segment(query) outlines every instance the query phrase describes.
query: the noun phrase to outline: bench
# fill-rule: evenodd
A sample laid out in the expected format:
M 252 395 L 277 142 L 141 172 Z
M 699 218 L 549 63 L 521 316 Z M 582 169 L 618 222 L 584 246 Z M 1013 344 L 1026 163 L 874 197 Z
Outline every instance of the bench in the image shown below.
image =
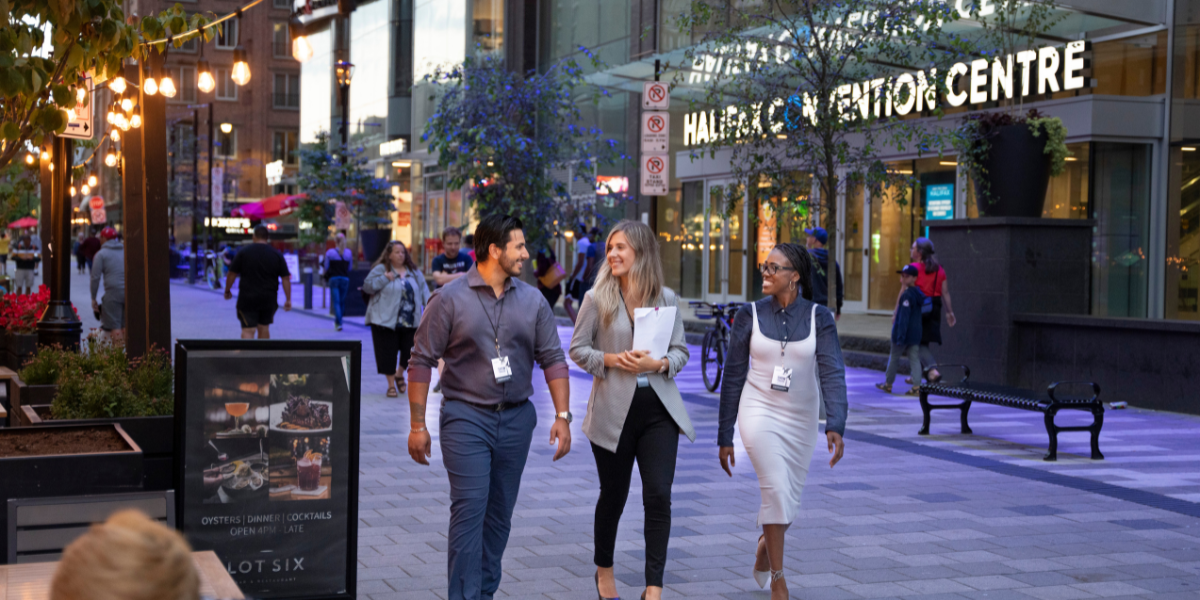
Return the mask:
M 1049 385 L 1044 395 L 1036 391 L 994 384 L 969 381 L 970 371 L 966 365 L 937 365 L 924 370 L 927 381 L 929 371 L 934 368 L 941 370 L 951 367 L 961 368 L 963 375 L 961 381 L 954 383 L 943 382 L 925 383 L 920 386 L 919 397 L 923 413 L 923 425 L 918 434 L 929 435 L 932 410 L 960 409 L 961 431 L 964 435 L 973 433 L 968 424 L 968 412 L 973 401 L 1011 408 L 1044 413 L 1045 426 L 1049 439 L 1049 449 L 1043 460 L 1054 462 L 1057 458 L 1057 437 L 1059 432 L 1070 431 L 1088 431 L 1091 435 L 1091 458 L 1098 461 L 1104 458 L 1099 449 L 1099 435 L 1103 424 L 1104 406 L 1099 400 L 1100 388 L 1095 382 L 1073 381 L 1056 382 Z M 1091 425 L 1065 427 L 1056 425 L 1054 420 L 1060 410 L 1091 411 L 1094 420 Z M 1057 392 L 1059 385 L 1090 385 L 1093 392 L 1091 396 L 1064 396 Z M 962 400 L 957 404 L 930 404 L 928 396 L 938 396 Z

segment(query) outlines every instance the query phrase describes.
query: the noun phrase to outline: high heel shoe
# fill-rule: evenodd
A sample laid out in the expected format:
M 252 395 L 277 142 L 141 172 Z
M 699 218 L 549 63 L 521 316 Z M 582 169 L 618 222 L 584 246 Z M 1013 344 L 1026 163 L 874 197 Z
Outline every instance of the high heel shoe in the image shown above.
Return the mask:
M 598 598 L 600 600 L 620 600 L 619 596 L 612 598 L 605 598 L 600 592 L 598 578 L 598 572 L 594 576 Z M 643 594 L 643 600 L 644 600 L 644 592 Z
M 752 566 L 753 577 L 756 582 L 761 588 L 765 588 L 771 580 L 772 573 L 770 570 L 764 571 L 759 571 Z M 760 536 L 759 541 L 759 545 L 761 545 L 765 536 Z M 756 551 L 756 563 L 757 561 L 757 549 Z

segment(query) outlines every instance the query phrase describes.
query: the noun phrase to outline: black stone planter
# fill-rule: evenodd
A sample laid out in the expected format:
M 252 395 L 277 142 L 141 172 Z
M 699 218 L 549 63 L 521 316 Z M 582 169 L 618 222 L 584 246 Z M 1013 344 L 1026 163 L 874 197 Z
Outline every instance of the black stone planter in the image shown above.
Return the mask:
M 136 491 L 142 489 L 143 473 L 143 454 L 141 449 L 119 425 L 110 423 L 102 425 L 52 425 L 2 430 L 0 437 L 30 435 L 40 431 L 73 430 L 102 427 L 115 429 L 129 447 L 125 451 L 13 457 L 0 457 L 0 506 L 7 507 L 8 499 L 117 493 Z M 7 528 L 8 510 L 0 510 L 0 547 L 7 547 Z
M 1044 133 L 1037 137 L 1032 134 L 1028 125 L 1019 124 L 998 128 L 996 133 L 989 141 L 991 146 L 989 156 L 982 164 L 987 182 L 974 181 L 976 202 L 981 217 L 1041 217 L 1050 175 L 1050 158 L 1045 152 L 1048 136 Z
M 37 333 L 16 333 L 6 330 L 6 344 L 5 353 L 7 367 L 18 372 L 31 357 L 36 353 L 38 337 Z
M 52 424 L 57 425 L 95 425 L 118 424 L 141 449 L 143 453 L 144 474 L 142 488 L 148 491 L 153 491 L 174 489 L 174 417 L 170 415 L 158 416 L 105 419 L 55 420 L 50 418 L 50 405 L 21 406 L 23 422 L 32 425 Z

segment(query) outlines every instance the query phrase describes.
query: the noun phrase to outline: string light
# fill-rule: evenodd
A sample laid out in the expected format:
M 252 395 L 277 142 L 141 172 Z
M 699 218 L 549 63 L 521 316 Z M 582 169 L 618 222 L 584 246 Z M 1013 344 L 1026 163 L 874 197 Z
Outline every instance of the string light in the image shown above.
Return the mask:
M 110 134 L 111 139 L 115 142 L 119 142 L 121 138 L 120 131 L 118 130 L 113 130 Z
M 251 71 L 246 59 L 246 54 L 244 49 L 239 45 L 234 51 L 234 62 L 230 77 L 238 86 L 245 86 L 251 80 Z
M 127 113 L 133 111 L 133 101 L 129 98 L 123 98 L 120 104 L 121 108 Z
M 117 94 L 122 94 L 126 89 L 126 82 L 123 77 L 118 76 L 113 79 L 109 84 L 109 89 Z
M 73 184 L 69 189 L 69 195 L 73 197 L 77 194 L 77 192 L 76 188 Z
M 40 156 L 42 161 L 47 161 L 50 159 L 50 155 L 48 151 L 43 149 Z
M 86 184 L 83 184 L 80 189 L 82 194 L 86 196 L 90 193 L 90 186 Z
M 130 118 L 129 121 L 130 126 L 134 128 L 140 128 L 142 124 L 141 110 L 140 112 L 140 107 L 134 110 L 134 112 Z
M 204 60 L 199 60 L 197 68 L 197 88 L 204 93 L 211 93 L 215 88 L 215 80 L 210 66 L 208 62 Z
M 87 185 L 94 187 L 97 185 L 98 181 L 97 173 L 94 170 L 89 173 L 87 180 Z
M 25 161 L 27 165 L 32 165 L 35 163 L 36 159 L 32 153 L 30 153 L 26 155 Z
M 76 91 L 77 103 L 80 104 L 84 104 L 87 98 L 87 89 L 83 86 L 79 86 Z
M 152 72 L 148 66 L 147 70 L 148 76 L 142 84 L 142 89 L 144 93 L 151 96 L 157 94 L 158 90 L 158 86 L 155 77 L 151 74 Z
M 172 79 L 168 74 L 164 74 L 160 79 L 159 86 L 159 91 L 165 98 L 174 98 L 178 92 Z
M 117 163 L 117 156 L 114 150 L 110 147 L 105 157 L 104 161 L 106 165 L 110 167 L 114 167 Z
M 313 55 L 313 48 L 305 36 L 301 35 L 294 39 L 292 45 L 292 50 L 293 58 L 299 62 L 303 63 L 308 61 Z

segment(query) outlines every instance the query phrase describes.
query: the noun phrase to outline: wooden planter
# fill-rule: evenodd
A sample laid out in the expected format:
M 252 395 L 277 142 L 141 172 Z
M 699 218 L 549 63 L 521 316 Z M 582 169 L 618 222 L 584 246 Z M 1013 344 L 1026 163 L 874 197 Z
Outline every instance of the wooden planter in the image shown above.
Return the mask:
M 10 380 L 9 390 L 10 394 L 10 422 L 15 426 L 25 426 L 33 423 L 25 420 L 26 411 L 21 410 L 23 406 L 48 406 L 53 402 L 58 390 L 57 385 L 27 385 L 19 377 L 15 377 Z
M 50 425 L 0 430 L 0 438 L 35 435 L 41 432 L 68 432 L 92 428 L 113 428 L 124 441 L 127 449 L 119 451 L 50 455 L 0 457 L 0 503 L 6 507 L 8 499 L 117 493 L 141 490 L 143 479 L 143 451 L 119 424 L 110 423 L 94 425 Z M 7 547 L 7 510 L 0 510 L 0 547 Z
M 170 415 L 143 417 L 131 417 L 107 419 L 55 420 L 50 418 L 50 405 L 23 405 L 21 418 L 23 425 L 91 425 L 118 424 L 142 450 L 144 475 L 142 487 L 148 491 L 168 490 L 174 488 L 174 417 Z
M 5 354 L 8 368 L 18 372 L 31 357 L 36 353 L 38 337 L 36 333 L 15 333 L 11 331 L 6 331 L 6 350 Z

